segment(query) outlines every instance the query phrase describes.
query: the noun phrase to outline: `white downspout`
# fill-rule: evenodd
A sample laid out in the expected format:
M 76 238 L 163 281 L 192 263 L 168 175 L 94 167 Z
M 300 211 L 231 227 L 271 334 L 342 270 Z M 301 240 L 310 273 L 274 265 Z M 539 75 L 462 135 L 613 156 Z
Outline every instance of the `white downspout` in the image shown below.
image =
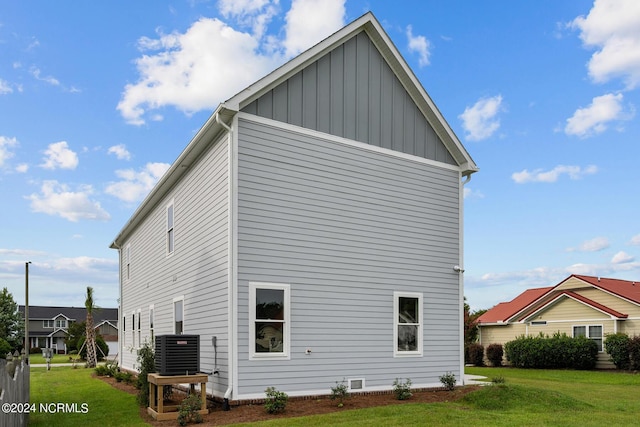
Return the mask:
M 121 308 L 123 291 L 122 284 L 122 268 L 121 261 L 122 263 L 121 252 L 121 246 L 117 244 L 114 239 L 112 245 L 118 252 L 118 279 L 119 285 L 118 308 L 118 353 L 117 357 L 119 366 L 123 366 L 123 349 L 121 348 L 123 340 L 122 331 L 122 317 L 121 313 L 122 307 Z
M 464 355 L 464 330 L 465 326 L 464 321 L 464 282 L 463 278 L 464 266 L 464 239 L 463 235 L 464 219 L 464 187 L 471 179 L 471 174 L 467 174 L 465 180 L 462 181 L 459 192 L 460 215 L 459 232 L 459 267 L 457 271 L 459 277 L 460 301 L 460 323 L 461 327 L 460 344 L 460 369 L 461 377 L 460 381 L 462 385 L 465 385 L 465 379 L 464 368 L 465 364 Z
M 232 397 L 235 366 L 235 311 L 234 303 L 235 275 L 235 249 L 234 238 L 235 234 L 234 230 L 235 226 L 235 209 L 234 205 L 235 197 L 235 168 L 234 166 L 235 160 L 233 144 L 233 129 L 221 120 L 218 112 L 214 118 L 218 124 L 228 132 L 228 147 L 229 181 L 228 194 L 228 258 L 228 323 L 228 351 L 227 360 L 229 372 L 228 373 L 228 386 L 224 394 L 223 410 L 230 410 L 229 401 Z

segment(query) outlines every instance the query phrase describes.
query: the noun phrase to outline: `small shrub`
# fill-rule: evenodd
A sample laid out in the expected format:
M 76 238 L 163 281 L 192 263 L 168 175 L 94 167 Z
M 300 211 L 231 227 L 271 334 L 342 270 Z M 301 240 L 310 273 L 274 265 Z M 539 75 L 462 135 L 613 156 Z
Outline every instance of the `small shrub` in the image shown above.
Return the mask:
M 40 347 L 31 347 L 29 351 L 30 354 L 40 354 L 42 350 L 41 349 Z
M 280 392 L 274 387 L 269 387 L 265 390 L 266 398 L 264 406 L 267 412 L 271 414 L 281 413 L 285 410 L 288 399 L 288 395 L 284 392 Z
M 455 374 L 451 373 L 452 372 L 448 372 L 439 377 L 440 381 L 443 385 L 443 386 L 446 390 L 451 391 L 455 389 L 456 383 L 456 379 Z
M 203 421 L 201 414 L 199 412 L 202 404 L 200 395 L 196 394 L 190 394 L 187 398 L 183 400 L 179 406 L 178 411 L 178 416 L 177 421 L 180 426 L 184 426 L 188 423 L 193 422 L 198 423 L 202 423 Z
M 609 354 L 611 360 L 615 365 L 617 369 L 628 369 L 630 365 L 629 346 L 630 339 L 628 335 L 624 333 L 616 333 L 607 335 L 604 342 L 605 351 Z
M 137 352 L 137 364 L 139 371 L 136 384 L 136 388 L 138 389 L 137 401 L 139 405 L 144 407 L 149 406 L 149 386 L 147 374 L 155 372 L 155 356 L 153 347 L 149 342 L 145 342 L 141 348 Z
M 412 395 L 411 388 L 411 380 L 407 378 L 406 381 L 403 382 L 397 378 L 396 378 L 393 384 L 393 392 L 397 400 L 405 400 L 409 399 Z
M 344 407 L 344 400 L 350 397 L 347 386 L 344 379 L 342 382 L 336 382 L 336 386 L 331 388 L 331 392 L 330 399 L 338 401 L 338 407 Z
M 476 366 L 483 366 L 484 364 L 483 358 L 484 354 L 484 348 L 481 344 L 477 343 L 473 343 L 468 345 L 466 353 L 468 358 L 467 362 Z
M 108 376 L 107 371 L 108 373 L 107 367 L 104 365 L 97 365 L 95 369 L 96 375 L 101 376 Z
M 486 355 L 488 359 L 492 366 L 497 367 L 501 366 L 504 352 L 503 353 L 503 348 L 501 344 L 490 344 L 486 349 Z

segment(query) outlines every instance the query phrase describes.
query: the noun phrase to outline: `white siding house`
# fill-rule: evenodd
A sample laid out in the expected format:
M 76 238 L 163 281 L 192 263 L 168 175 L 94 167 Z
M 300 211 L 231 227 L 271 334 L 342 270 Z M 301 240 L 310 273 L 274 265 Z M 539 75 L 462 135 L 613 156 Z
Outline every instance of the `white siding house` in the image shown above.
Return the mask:
M 155 335 L 180 333 L 200 335 L 200 369 L 210 374 L 208 388 L 214 396 L 240 400 L 263 397 L 265 388 L 274 386 L 292 396 L 327 394 L 337 381 L 347 380 L 353 389 L 372 391 L 391 389 L 394 378 L 410 378 L 415 387 L 440 386 L 439 376 L 450 371 L 463 383 L 462 323 L 463 281 L 457 265 L 462 266 L 463 183 L 478 169 L 373 15 L 369 12 L 219 106 L 110 245 L 120 253 L 121 366 L 135 370 L 135 349 Z

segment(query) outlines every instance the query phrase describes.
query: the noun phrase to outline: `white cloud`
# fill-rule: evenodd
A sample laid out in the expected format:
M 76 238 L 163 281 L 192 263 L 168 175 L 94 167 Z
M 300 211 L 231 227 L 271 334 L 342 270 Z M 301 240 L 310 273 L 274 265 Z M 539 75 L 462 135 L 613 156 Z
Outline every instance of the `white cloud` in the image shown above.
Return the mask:
M 39 68 L 35 67 L 31 67 L 29 71 L 33 76 L 36 80 L 42 81 L 51 85 L 55 86 L 59 86 L 60 82 L 55 78 L 51 76 L 43 76 L 41 75 L 41 71 Z
M 610 261 L 614 264 L 620 264 L 633 262 L 635 259 L 634 257 L 628 254 L 623 251 L 620 251 L 614 255 Z
M 49 181 L 45 181 L 42 185 L 40 194 L 32 194 L 26 198 L 31 201 L 31 211 L 43 213 L 50 215 L 57 215 L 70 221 L 75 222 L 82 219 L 97 220 L 106 220 L 110 219 L 110 215 L 102 208 L 99 202 L 91 200 L 90 197 L 93 193 L 92 187 L 88 185 L 81 186 L 75 191 L 70 190 L 67 185 L 66 185 L 53 180 Z
M 640 245 L 640 234 L 639 234 L 632 237 L 630 243 L 632 245 Z
M 11 93 L 13 92 L 13 90 L 9 82 L 6 81 L 2 79 L 0 79 L 0 95 Z
M 618 77 L 622 78 L 629 89 L 637 87 L 640 82 L 640 3 L 636 0 L 595 0 L 594 5 L 586 17 L 580 16 L 570 23 L 571 28 L 580 29 L 580 37 L 586 47 L 593 47 L 598 49 L 592 56 L 588 64 L 589 75 L 596 82 L 605 82 Z
M 291 57 L 310 47 L 319 42 L 341 28 L 344 24 L 345 16 L 345 0 L 293 0 L 291 8 L 286 15 L 285 35 L 284 46 L 287 57 Z
M 581 137 L 586 137 L 606 131 L 608 122 L 623 120 L 629 120 L 633 114 L 624 112 L 622 105 L 623 94 L 607 94 L 598 97 L 594 97 L 591 104 L 587 107 L 577 109 L 571 118 L 567 119 L 567 123 L 565 127 L 565 133 L 569 135 L 575 135 Z
M 74 151 L 70 150 L 66 141 L 62 141 L 50 144 L 45 152 L 44 151 L 45 156 L 43 159 L 44 163 L 40 165 L 42 168 L 54 170 L 59 168 L 62 169 L 75 169 L 78 164 L 78 156 Z
M 516 183 L 520 184 L 532 182 L 538 182 L 551 183 L 555 182 L 563 175 L 568 175 L 570 179 L 577 180 L 587 175 L 591 175 L 597 173 L 598 169 L 596 165 L 591 165 L 584 168 L 576 166 L 559 165 L 549 171 L 544 171 L 541 169 L 537 169 L 533 171 L 524 170 L 520 172 L 513 173 L 511 177 Z
M 146 196 L 156 183 L 169 168 L 171 165 L 164 163 L 147 163 L 143 169 L 137 172 L 132 169 L 122 170 L 118 170 L 114 173 L 122 180 L 120 181 L 111 183 L 106 187 L 105 192 L 119 199 L 129 203 L 133 203 L 141 200 Z
M 121 160 L 129 160 L 131 159 L 131 155 L 124 144 L 121 144 L 109 147 L 108 151 L 108 154 L 112 154 L 116 155 L 117 158 Z
M 26 173 L 29 169 L 29 165 L 25 163 L 21 163 L 16 166 L 15 171 L 19 173 Z
M 480 99 L 471 107 L 467 107 L 459 117 L 463 121 L 462 125 L 466 133 L 466 139 L 476 141 L 487 139 L 497 131 L 500 125 L 500 120 L 496 117 L 501 110 L 502 99 L 501 94 L 493 97 Z
M 241 25 L 252 28 L 254 37 L 261 38 L 264 33 L 266 27 L 278 11 L 278 0 L 220 0 L 218 3 L 219 10 L 225 18 L 233 18 Z
M 577 247 L 573 248 L 567 248 L 567 252 L 597 252 L 609 248 L 610 244 L 606 237 L 597 237 L 586 241 Z
M 14 157 L 14 153 L 12 149 L 18 146 L 18 142 L 15 137 L 11 138 L 3 136 L 0 136 L 0 168 L 4 167 L 7 161 L 13 157 Z
M 267 55 L 259 53 L 259 40 L 249 33 L 239 32 L 218 19 L 200 18 L 184 33 L 160 34 L 159 39 L 141 38 L 137 44 L 144 54 L 135 61 L 140 78 L 136 84 L 127 84 L 117 108 L 128 123 L 136 125 L 145 124 L 145 112 L 172 105 L 187 114 L 204 109 L 211 109 L 224 99 L 228 98 L 272 69 L 282 60 L 278 55 Z
M 430 46 L 430 43 L 424 36 L 420 35 L 414 36 L 412 32 L 412 26 L 408 25 L 406 30 L 406 34 L 408 41 L 408 47 L 410 52 L 418 53 L 419 60 L 418 62 L 420 67 L 426 66 L 430 64 L 429 58 L 430 54 L 429 50 Z
M 463 196 L 465 199 L 469 198 L 480 199 L 484 198 L 484 194 L 481 192 L 477 190 L 472 190 L 472 189 L 468 187 L 464 187 Z

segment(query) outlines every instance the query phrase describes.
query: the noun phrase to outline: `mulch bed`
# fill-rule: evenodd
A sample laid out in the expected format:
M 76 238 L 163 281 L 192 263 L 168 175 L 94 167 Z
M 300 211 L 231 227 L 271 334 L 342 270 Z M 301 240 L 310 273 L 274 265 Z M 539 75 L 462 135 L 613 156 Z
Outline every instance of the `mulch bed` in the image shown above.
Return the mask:
M 290 398 L 288 402 L 284 413 L 273 415 L 266 412 L 264 406 L 260 404 L 253 405 L 249 404 L 234 406 L 228 411 L 223 411 L 221 403 L 209 402 L 209 414 L 203 416 L 204 424 L 199 425 L 214 426 L 292 417 L 330 413 L 348 410 L 388 405 L 393 405 L 409 403 L 428 403 L 457 401 L 465 395 L 478 389 L 481 386 L 471 385 L 469 386 L 459 387 L 451 391 L 440 389 L 413 391 L 413 395 L 410 399 L 401 401 L 396 399 L 392 393 L 380 394 L 357 394 L 345 400 L 343 407 L 338 407 L 337 402 L 331 400 L 327 397 L 322 397 L 315 399 L 304 399 Z M 157 421 L 147 414 L 147 408 L 140 408 L 140 417 L 152 426 L 161 427 L 178 425 L 175 420 L 165 421 Z M 131 394 L 137 394 L 137 389 L 132 385 L 122 382 L 117 382 L 111 377 L 97 377 L 116 388 Z

